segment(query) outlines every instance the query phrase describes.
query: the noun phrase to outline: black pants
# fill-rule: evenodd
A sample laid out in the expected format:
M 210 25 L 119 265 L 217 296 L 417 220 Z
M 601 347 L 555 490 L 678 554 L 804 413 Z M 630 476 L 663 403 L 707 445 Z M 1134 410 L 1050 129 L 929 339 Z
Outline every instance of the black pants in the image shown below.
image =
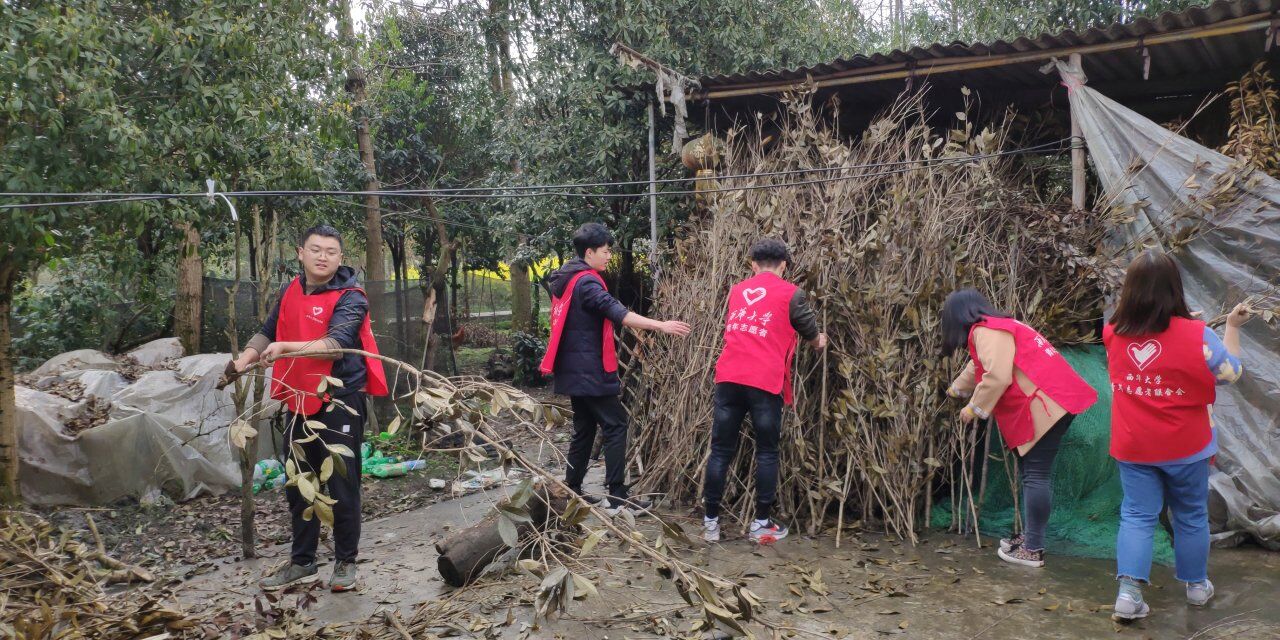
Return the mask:
M 574 414 L 574 433 L 569 449 L 565 483 L 576 492 L 581 493 L 583 480 L 589 466 L 591 454 L 598 430 L 602 432 L 603 438 L 602 450 L 605 458 L 606 470 L 605 485 L 611 498 L 620 500 L 628 498 L 628 491 L 625 483 L 628 417 L 624 408 L 617 396 L 571 396 L 571 403 Z
M 1024 545 L 1027 550 L 1044 550 L 1044 536 L 1050 516 L 1052 504 L 1052 470 L 1062 440 L 1075 416 L 1067 413 L 1056 422 L 1026 454 L 1019 459 L 1019 478 L 1022 488 L 1024 515 Z
M 336 469 L 326 483 L 329 497 L 333 499 L 335 556 L 338 561 L 355 561 L 358 551 L 361 523 L 361 467 L 360 454 L 366 417 L 366 398 L 362 392 L 340 399 L 359 414 L 353 416 L 340 405 L 327 412 L 323 408 L 314 415 L 306 417 L 286 412 L 286 443 L 307 437 L 302 425 L 305 420 L 321 421 L 327 428 L 316 431 L 320 437 L 310 442 L 299 444 L 305 455 L 305 463 L 296 459 L 291 447 L 287 457 L 293 459 L 301 472 L 313 471 L 318 478 L 323 461 L 331 455 L 324 444 L 343 444 L 350 448 L 355 457 L 343 456 L 347 471 L 346 478 Z M 292 519 L 292 563 L 305 566 L 315 561 L 321 526 L 319 519 L 313 516 L 310 520 L 303 520 L 302 515 L 309 504 L 295 487 L 288 487 L 285 492 Z
M 737 453 L 742 421 L 749 411 L 754 429 L 756 470 L 756 519 L 767 519 L 775 499 L 778 471 L 778 451 L 783 396 L 752 387 L 731 383 L 720 383 L 715 386 L 711 450 L 708 460 L 704 484 L 706 517 L 718 517 L 728 469 Z

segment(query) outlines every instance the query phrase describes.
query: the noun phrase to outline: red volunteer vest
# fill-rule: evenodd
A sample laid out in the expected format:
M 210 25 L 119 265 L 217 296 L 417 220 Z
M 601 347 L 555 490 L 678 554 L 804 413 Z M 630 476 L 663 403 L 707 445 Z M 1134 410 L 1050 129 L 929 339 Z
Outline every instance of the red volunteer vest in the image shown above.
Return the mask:
M 1034 397 L 1043 393 L 1073 415 L 1082 413 L 1097 401 L 1097 392 L 1082 379 L 1049 341 L 1032 328 L 1014 319 L 989 317 L 971 327 L 968 343 L 970 356 L 975 366 L 977 380 L 982 381 L 985 371 L 978 357 L 973 337 L 973 330 L 980 326 L 1013 334 L 1015 342 L 1014 364 L 1038 389 L 1030 397 L 1023 392 L 1016 379 L 1009 385 L 991 413 L 1007 447 L 1012 449 L 1032 441 L 1035 436 L 1031 405 Z
M 1209 444 L 1212 434 L 1208 408 L 1216 399 L 1215 380 L 1203 354 L 1205 323 L 1173 316 L 1167 330 L 1159 334 L 1136 337 L 1116 335 L 1111 324 L 1104 326 L 1103 339 L 1107 354 L 1109 375 L 1113 390 L 1110 454 L 1119 461 L 1137 463 L 1155 463 L 1178 459 L 1197 453 Z
M 559 342 L 563 333 L 565 323 L 576 285 L 583 276 L 591 275 L 598 279 L 607 292 L 607 286 L 599 272 L 592 270 L 584 270 L 575 274 L 567 284 L 562 297 L 553 297 L 550 315 L 551 332 L 546 351 L 539 367 L 540 372 L 546 375 L 553 372 Z M 603 330 L 602 362 L 605 372 L 616 372 L 618 368 L 613 323 L 605 318 Z
M 716 363 L 715 383 L 728 382 L 757 388 L 773 394 L 781 393 L 787 406 L 792 404 L 791 366 L 796 344 L 796 332 L 790 321 L 790 304 L 797 287 L 771 272 L 763 272 L 735 285 L 730 292 L 724 337 L 724 347 Z
M 296 278 L 287 288 L 280 302 L 275 341 L 319 341 L 327 336 L 331 316 L 338 301 L 344 292 L 350 290 L 364 291 L 358 288 L 333 290 L 309 295 L 303 293 L 302 278 Z M 315 358 L 287 356 L 276 361 L 272 367 L 272 398 L 283 401 L 291 412 L 304 415 L 312 415 L 319 411 L 328 397 L 327 393 L 323 399 L 316 394 L 320 382 L 332 373 L 334 361 Z M 365 392 L 373 396 L 385 396 L 389 392 L 382 361 L 366 357 L 367 377 Z M 361 349 L 374 354 L 379 353 L 371 328 L 370 318 L 366 314 L 360 330 Z

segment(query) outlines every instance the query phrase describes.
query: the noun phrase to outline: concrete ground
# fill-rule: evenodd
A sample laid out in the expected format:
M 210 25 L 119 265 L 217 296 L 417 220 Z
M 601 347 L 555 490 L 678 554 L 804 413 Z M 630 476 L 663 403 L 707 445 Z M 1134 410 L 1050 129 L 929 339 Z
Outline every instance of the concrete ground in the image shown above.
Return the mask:
M 831 537 L 792 536 L 772 547 L 756 547 L 732 532 L 720 545 L 706 545 L 695 538 L 696 548 L 682 552 L 688 561 L 743 583 L 765 601 L 764 615 L 781 631 L 778 637 L 845 638 L 953 638 L 976 640 L 1130 638 L 1216 640 L 1224 638 L 1247 640 L 1280 638 L 1280 554 L 1253 548 L 1212 551 L 1210 572 L 1218 594 L 1206 608 L 1188 607 L 1169 567 L 1157 567 L 1146 596 L 1153 610 L 1150 619 L 1123 626 L 1110 621 L 1109 611 L 1115 595 L 1112 561 L 1050 556 L 1047 567 L 1039 570 L 1003 564 L 990 548 L 978 551 L 972 539 L 935 533 L 915 547 L 873 533 L 845 539 L 838 549 Z M 536 580 L 511 576 L 488 589 L 455 635 L 462 637 L 542 638 L 662 638 L 684 633 L 698 616 L 654 570 L 605 541 L 594 554 L 597 565 L 608 562 L 613 572 L 593 575 L 601 595 L 579 602 L 556 623 L 533 625 L 531 603 Z M 362 588 L 344 595 L 313 588 L 317 600 L 306 613 L 318 624 L 361 622 L 388 608 L 407 621 L 420 603 L 436 602 L 451 593 L 436 573 L 436 541 L 483 516 L 504 491 L 498 488 L 364 524 L 361 569 Z M 180 599 L 195 608 L 217 603 L 252 608 L 256 580 L 266 569 L 287 559 L 287 545 L 266 549 L 264 558 L 243 562 L 220 560 L 213 572 L 193 578 L 177 588 Z M 696 535 L 698 522 L 683 518 L 684 529 Z M 321 547 L 321 562 L 331 562 L 331 551 Z M 756 626 L 757 638 L 772 636 Z M 332 565 L 321 569 L 326 579 Z

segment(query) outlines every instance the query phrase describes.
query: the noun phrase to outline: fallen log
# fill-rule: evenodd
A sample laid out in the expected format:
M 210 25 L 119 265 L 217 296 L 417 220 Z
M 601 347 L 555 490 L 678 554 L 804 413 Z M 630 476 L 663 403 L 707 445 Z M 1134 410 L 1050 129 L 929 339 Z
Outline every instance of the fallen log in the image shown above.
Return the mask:
M 502 506 L 511 504 L 509 500 L 503 500 L 489 515 L 474 524 L 457 532 L 435 545 L 439 555 L 437 565 L 440 574 L 445 583 L 456 588 L 464 587 L 477 579 L 494 559 L 509 548 L 502 537 L 499 519 L 503 517 L 500 510 Z M 552 487 L 549 491 L 539 490 L 533 492 L 526 506 L 530 522 L 519 525 L 517 531 L 520 538 L 524 539 L 534 531 L 543 531 L 560 515 L 564 513 L 571 497 L 557 487 Z

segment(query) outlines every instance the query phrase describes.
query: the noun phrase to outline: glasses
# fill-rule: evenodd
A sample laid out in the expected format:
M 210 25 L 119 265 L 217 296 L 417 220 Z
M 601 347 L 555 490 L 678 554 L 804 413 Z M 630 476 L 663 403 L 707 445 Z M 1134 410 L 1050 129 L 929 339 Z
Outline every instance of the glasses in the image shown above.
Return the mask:
M 305 249 L 313 257 L 318 258 L 322 256 L 332 259 L 336 259 L 341 255 L 341 251 L 336 249 L 324 249 L 320 247 L 310 246 Z

